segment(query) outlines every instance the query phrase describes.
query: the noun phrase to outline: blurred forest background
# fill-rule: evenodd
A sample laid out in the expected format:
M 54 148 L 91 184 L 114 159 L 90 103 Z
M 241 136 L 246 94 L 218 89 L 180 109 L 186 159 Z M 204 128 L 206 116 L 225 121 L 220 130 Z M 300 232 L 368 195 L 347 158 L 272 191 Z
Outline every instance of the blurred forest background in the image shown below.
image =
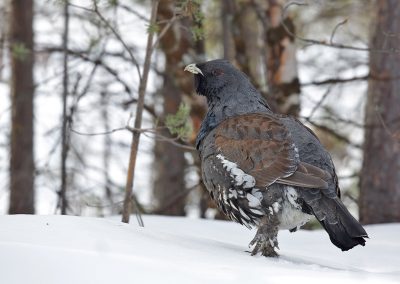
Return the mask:
M 247 74 L 273 108 L 279 112 L 295 116 L 315 131 L 332 155 L 337 169 L 344 202 L 363 223 L 400 222 L 400 1 L 396 0 L 306 0 L 300 1 L 270 0 L 84 0 L 2 0 L 0 7 L 0 214 L 60 214 L 106 216 L 122 213 L 124 201 L 128 209 L 145 213 L 222 219 L 201 182 L 198 157 L 193 144 L 206 108 L 204 98 L 195 94 L 191 74 L 182 71 L 186 64 L 225 57 Z M 141 137 L 137 157 L 135 150 Z

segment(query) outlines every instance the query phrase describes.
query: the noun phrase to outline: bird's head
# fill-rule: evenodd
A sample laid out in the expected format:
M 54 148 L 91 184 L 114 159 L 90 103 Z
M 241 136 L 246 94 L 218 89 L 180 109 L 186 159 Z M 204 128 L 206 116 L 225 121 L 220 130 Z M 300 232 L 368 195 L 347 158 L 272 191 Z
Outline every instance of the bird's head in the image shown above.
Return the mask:
M 199 133 L 196 140 L 196 146 L 199 147 L 200 143 L 209 132 L 226 118 L 241 114 L 252 113 L 271 113 L 271 109 L 254 86 L 251 83 L 248 77 L 242 72 L 234 67 L 228 60 L 219 59 L 197 64 L 189 64 L 183 69 L 194 74 L 194 78 L 195 88 L 197 93 L 206 97 L 209 108 L 206 116 L 202 123 Z
M 193 73 L 196 91 L 200 95 L 206 96 L 208 100 L 212 100 L 216 97 L 227 96 L 232 94 L 232 90 L 237 90 L 242 85 L 251 85 L 246 75 L 234 67 L 228 60 L 218 59 L 198 64 L 190 64 L 186 66 L 184 70 Z

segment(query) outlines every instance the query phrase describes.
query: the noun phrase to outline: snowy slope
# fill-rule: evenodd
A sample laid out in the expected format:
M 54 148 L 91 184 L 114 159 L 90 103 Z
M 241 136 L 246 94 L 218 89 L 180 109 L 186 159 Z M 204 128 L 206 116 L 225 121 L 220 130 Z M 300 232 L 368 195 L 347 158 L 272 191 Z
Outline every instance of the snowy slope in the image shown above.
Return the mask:
M 245 250 L 254 233 L 239 225 L 229 222 L 176 218 L 144 216 L 145 228 L 140 228 L 134 223 L 129 225 L 121 223 L 117 220 L 63 216 L 0 216 L 0 284 L 26 283 L 37 284 L 60 283 L 76 284 L 81 283 L 203 283 L 336 283 L 400 283 L 400 224 L 371 226 L 366 227 L 370 237 L 365 248 L 360 247 L 344 253 L 331 245 L 326 234 L 321 231 L 302 231 L 294 233 L 281 232 L 279 237 L 281 250 L 279 259 L 269 259 L 262 257 L 251 257 Z

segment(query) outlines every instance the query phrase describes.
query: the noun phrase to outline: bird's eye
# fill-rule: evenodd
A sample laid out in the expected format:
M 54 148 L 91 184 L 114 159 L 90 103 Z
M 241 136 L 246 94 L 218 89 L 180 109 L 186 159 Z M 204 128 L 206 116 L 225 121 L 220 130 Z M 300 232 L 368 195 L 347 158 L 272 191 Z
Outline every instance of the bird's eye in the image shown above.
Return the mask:
M 212 74 L 215 76 L 219 76 L 223 74 L 224 74 L 223 70 L 222 70 L 218 68 L 212 70 Z

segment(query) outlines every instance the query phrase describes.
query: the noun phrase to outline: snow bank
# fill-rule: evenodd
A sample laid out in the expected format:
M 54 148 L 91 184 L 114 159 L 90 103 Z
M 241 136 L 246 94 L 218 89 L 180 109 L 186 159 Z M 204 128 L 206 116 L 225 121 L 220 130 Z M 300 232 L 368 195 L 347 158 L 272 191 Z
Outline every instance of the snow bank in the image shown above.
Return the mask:
M 348 252 L 342 252 L 331 244 L 326 234 L 322 231 L 280 232 L 280 259 L 268 259 L 260 256 L 252 257 L 246 252 L 248 243 L 255 233 L 231 222 L 151 216 L 144 216 L 145 228 L 138 227 L 135 223 L 127 225 L 116 220 L 65 216 L 36 216 L 18 215 L 16 216 L 0 216 L 0 283 L 8 284 L 21 283 L 39 284 L 58 283 L 76 284 L 81 283 L 203 283 L 292 283 L 339 283 L 400 283 L 400 224 L 369 226 L 367 230 L 370 236 L 366 248 L 358 247 Z

